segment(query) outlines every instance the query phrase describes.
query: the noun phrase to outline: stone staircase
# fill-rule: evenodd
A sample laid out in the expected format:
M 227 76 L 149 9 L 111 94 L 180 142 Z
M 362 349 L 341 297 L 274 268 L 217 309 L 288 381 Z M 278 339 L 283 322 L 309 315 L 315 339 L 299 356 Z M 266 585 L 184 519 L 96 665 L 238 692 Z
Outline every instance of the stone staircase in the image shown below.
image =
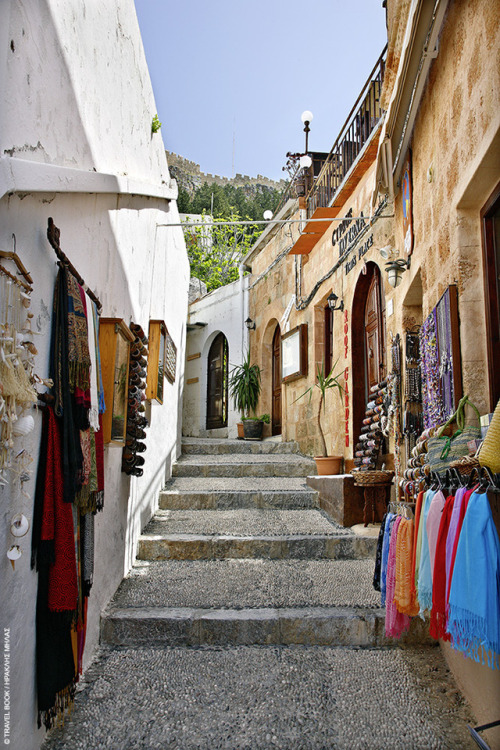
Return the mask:
M 378 646 L 384 644 L 384 611 L 371 584 L 376 538 L 358 535 L 331 522 L 318 508 L 317 493 L 306 485 L 305 476 L 316 473 L 314 461 L 299 454 L 295 443 L 184 439 L 182 456 L 173 468 L 173 476 L 159 498 L 159 509 L 140 537 L 136 565 L 124 581 L 101 619 L 101 641 L 103 645 L 135 647 L 143 645 L 191 646 L 292 645 Z M 420 638 L 418 624 L 409 639 Z
M 384 611 L 371 584 L 376 539 L 357 537 L 352 531 L 332 524 L 318 508 L 316 494 L 307 486 L 303 476 L 316 470 L 313 463 L 299 454 L 293 443 L 186 440 L 172 478 L 160 497 L 160 509 L 141 536 L 137 561 L 101 618 L 101 648 L 80 683 L 72 716 L 50 734 L 43 750 L 118 748 L 122 750 L 327 750 L 408 748 L 412 750 L 472 748 L 466 722 L 475 723 L 458 695 L 439 649 L 420 645 L 410 648 L 389 648 L 384 636 Z M 409 641 L 418 642 L 424 632 L 417 617 Z

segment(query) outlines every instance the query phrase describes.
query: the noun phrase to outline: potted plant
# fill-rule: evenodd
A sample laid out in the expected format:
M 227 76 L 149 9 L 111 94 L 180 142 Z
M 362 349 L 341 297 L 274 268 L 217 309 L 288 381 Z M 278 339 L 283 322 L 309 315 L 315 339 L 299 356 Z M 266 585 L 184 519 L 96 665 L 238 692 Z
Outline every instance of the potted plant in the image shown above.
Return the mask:
M 234 365 L 230 373 L 229 386 L 229 390 L 235 407 L 241 414 L 244 433 L 244 437 L 249 437 L 253 427 L 250 423 L 256 421 L 256 418 L 250 418 L 251 411 L 255 416 L 255 410 L 257 406 L 261 390 L 261 370 L 259 366 L 250 362 L 250 353 L 249 350 L 241 365 Z M 261 422 L 260 430 L 262 435 L 262 424 Z M 246 426 L 247 421 L 250 424 Z
M 255 439 L 262 440 L 263 428 L 264 423 L 269 424 L 270 422 L 270 414 L 264 414 L 260 416 L 246 417 L 242 418 L 244 437 L 246 439 Z
M 342 401 L 343 386 L 340 384 L 339 379 L 342 375 L 342 371 L 334 375 L 334 370 L 338 362 L 338 359 L 333 366 L 329 374 L 325 375 L 324 368 L 324 364 L 318 365 L 316 379 L 315 383 L 296 399 L 297 401 L 308 393 L 311 400 L 314 388 L 318 388 L 320 392 L 320 396 L 317 419 L 322 449 L 322 455 L 314 457 L 319 475 L 339 474 L 341 470 L 343 457 L 341 456 L 328 456 L 326 443 L 321 423 L 321 408 L 325 409 L 325 399 L 327 391 L 332 389 L 337 390 Z

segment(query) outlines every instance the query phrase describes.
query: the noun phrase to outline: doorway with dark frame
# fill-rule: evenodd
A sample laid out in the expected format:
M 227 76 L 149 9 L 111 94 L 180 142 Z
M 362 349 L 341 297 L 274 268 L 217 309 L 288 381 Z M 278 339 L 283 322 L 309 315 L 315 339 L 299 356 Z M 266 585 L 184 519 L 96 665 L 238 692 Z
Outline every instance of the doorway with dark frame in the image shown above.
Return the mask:
M 207 430 L 227 427 L 228 407 L 228 343 L 225 335 L 221 332 L 216 337 L 212 343 L 209 351 L 207 363 L 207 399 L 206 428 Z

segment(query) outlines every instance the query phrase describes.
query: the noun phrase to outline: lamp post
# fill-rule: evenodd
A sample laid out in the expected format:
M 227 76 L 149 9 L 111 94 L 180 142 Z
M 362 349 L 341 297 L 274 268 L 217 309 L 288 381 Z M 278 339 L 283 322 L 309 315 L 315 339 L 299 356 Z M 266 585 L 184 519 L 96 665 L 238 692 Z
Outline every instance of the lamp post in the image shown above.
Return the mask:
M 301 119 L 304 125 L 305 139 L 305 154 L 309 153 L 308 152 L 308 135 L 310 131 L 309 125 L 313 118 L 313 114 L 310 110 L 306 110 L 301 114 Z

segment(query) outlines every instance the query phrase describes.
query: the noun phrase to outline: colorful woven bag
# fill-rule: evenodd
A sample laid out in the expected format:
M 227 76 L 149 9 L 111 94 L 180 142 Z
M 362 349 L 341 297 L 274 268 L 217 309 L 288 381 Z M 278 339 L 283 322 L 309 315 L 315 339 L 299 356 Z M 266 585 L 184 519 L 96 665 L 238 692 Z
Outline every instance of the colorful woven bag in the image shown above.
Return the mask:
M 473 440 L 478 440 L 481 436 L 479 423 L 480 417 L 478 410 L 465 395 L 460 401 L 456 411 L 437 431 L 434 437 L 428 438 L 428 461 L 430 465 L 430 470 L 439 473 L 445 472 L 449 468 L 451 463 L 464 456 L 469 455 L 468 443 Z M 470 405 L 476 413 L 478 421 L 478 427 L 467 425 L 465 410 L 466 403 Z
M 478 455 L 478 459 L 481 466 L 486 466 L 495 474 L 500 473 L 500 399 L 494 411 L 492 419 L 481 447 Z

